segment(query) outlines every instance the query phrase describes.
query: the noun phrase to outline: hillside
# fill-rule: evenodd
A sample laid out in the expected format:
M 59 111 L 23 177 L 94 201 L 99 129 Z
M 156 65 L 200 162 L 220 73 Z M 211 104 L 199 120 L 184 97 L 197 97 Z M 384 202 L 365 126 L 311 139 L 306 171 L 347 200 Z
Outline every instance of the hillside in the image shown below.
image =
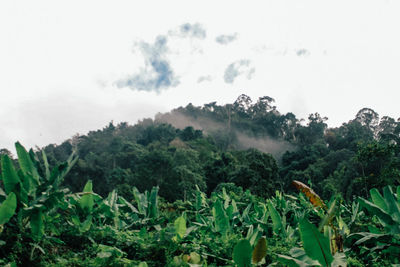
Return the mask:
M 311 185 L 327 199 L 338 192 L 348 200 L 358 195 L 366 196 L 370 188 L 400 184 L 400 174 L 398 170 L 400 166 L 399 151 L 400 123 L 394 119 L 386 116 L 380 118 L 376 112 L 367 108 L 360 110 L 352 120 L 337 128 L 327 128 L 326 119 L 317 113 L 311 114 L 306 121 L 299 119 L 292 113 L 281 114 L 271 97 L 261 97 L 254 103 L 247 95 L 241 95 L 234 103 L 221 106 L 214 102 L 197 107 L 189 104 L 185 107 L 180 107 L 165 114 L 159 114 L 153 119 L 144 119 L 133 126 L 123 122 L 115 126 L 112 122 L 102 130 L 92 131 L 86 135 L 76 136 L 60 145 L 48 145 L 44 149 L 52 166 L 66 159 L 73 149 L 77 148 L 79 159 L 76 165 L 66 179 L 64 184 L 76 192 L 90 179 L 94 181 L 94 190 L 104 196 L 115 188 L 125 197 L 130 198 L 130 187 L 135 186 L 142 190 L 150 190 L 153 186 L 160 185 L 160 195 L 170 201 L 190 196 L 197 185 L 210 194 L 221 183 L 233 183 L 261 196 L 267 196 L 278 190 L 291 191 L 290 182 L 295 179 Z

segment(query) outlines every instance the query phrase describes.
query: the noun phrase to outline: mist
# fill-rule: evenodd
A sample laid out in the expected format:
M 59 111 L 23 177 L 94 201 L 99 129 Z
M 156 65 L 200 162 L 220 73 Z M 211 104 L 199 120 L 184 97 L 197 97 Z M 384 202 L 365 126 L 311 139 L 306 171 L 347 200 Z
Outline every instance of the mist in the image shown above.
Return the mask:
M 235 144 L 237 149 L 245 150 L 248 149 L 253 148 L 265 153 L 269 153 L 279 160 L 286 151 L 292 151 L 295 147 L 287 141 L 283 141 L 277 140 L 268 136 L 256 137 L 251 136 L 233 127 L 229 130 L 232 131 L 235 137 Z M 227 123 L 220 122 L 204 117 L 199 117 L 195 118 L 184 114 L 178 111 L 173 111 L 170 113 L 162 114 L 158 114 L 155 119 L 156 121 L 170 124 L 176 128 L 183 129 L 190 126 L 197 130 L 201 130 L 208 135 L 212 135 L 219 131 L 229 131 Z

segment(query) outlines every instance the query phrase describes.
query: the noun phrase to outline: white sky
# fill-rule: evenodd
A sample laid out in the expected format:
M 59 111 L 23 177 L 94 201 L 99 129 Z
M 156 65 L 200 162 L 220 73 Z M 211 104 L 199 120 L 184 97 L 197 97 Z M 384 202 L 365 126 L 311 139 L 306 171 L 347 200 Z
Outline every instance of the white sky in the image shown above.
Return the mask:
M 298 118 L 306 118 L 309 113 L 317 112 L 328 117 L 329 126 L 337 126 L 352 119 L 360 108 L 370 107 L 382 115 L 388 115 L 397 119 L 400 115 L 398 107 L 400 93 L 400 1 L 391 0 L 329 1 L 322 0 L 308 1 L 295 0 L 291 1 L 204 1 L 27 1 L 1 0 L 0 8 L 0 147 L 13 148 L 13 142 L 20 141 L 27 147 L 59 143 L 77 133 L 83 134 L 104 127 L 112 120 L 117 123 L 123 121 L 133 124 L 138 120 L 193 102 L 197 106 L 217 100 L 219 104 L 232 103 L 242 92 L 256 99 L 266 95 L 274 98 L 279 111 L 295 113 Z M 158 35 L 168 36 L 166 57 L 179 81 L 179 86 L 162 89 L 160 93 L 118 88 L 116 82 L 129 76 L 137 75 L 144 66 L 144 58 L 136 44 L 145 42 L 152 45 Z M 175 34 L 184 23 L 199 24 L 206 32 L 206 39 L 180 38 Z M 224 72 L 229 65 L 246 59 L 251 64 L 242 68 L 243 73 L 231 83 L 224 82 Z M 237 39 L 225 46 L 214 41 L 218 35 L 235 35 Z M 205 81 L 198 83 L 199 77 L 208 77 Z M 251 67 L 256 71 L 249 75 Z

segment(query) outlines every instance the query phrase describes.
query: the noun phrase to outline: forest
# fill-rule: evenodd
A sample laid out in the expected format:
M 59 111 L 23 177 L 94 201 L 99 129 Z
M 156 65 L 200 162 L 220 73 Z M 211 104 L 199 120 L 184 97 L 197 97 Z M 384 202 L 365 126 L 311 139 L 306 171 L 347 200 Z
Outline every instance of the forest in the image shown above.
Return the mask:
M 28 150 L 17 141 L 15 145 L 17 156 L 6 149 L 1 149 L 0 214 L 0 264 L 7 266 L 303 266 L 400 266 L 400 121 L 387 116 L 380 117 L 377 112 L 369 108 L 362 108 L 353 119 L 335 128 L 328 128 L 327 119 L 318 113 L 310 114 L 306 120 L 297 118 L 293 113 L 282 114 L 274 104 L 274 99 L 265 95 L 254 102 L 248 95 L 240 95 L 233 104 L 219 105 L 215 102 L 200 106 L 189 105 L 139 121 L 132 126 L 125 122 L 116 125 L 112 122 L 102 129 L 83 135 L 76 135 L 58 145 L 53 144 Z

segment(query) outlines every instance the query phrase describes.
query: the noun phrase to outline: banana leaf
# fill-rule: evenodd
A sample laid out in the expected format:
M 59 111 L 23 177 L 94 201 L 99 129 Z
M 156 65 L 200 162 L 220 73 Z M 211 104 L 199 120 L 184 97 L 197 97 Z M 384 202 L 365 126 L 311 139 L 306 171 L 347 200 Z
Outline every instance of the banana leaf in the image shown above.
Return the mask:
M 258 240 L 256 245 L 254 248 L 252 255 L 252 261 L 254 264 L 258 264 L 260 262 L 266 257 L 267 253 L 267 244 L 266 239 L 267 238 L 263 237 Z
M 38 185 L 40 184 L 39 175 L 28 153 L 24 147 L 18 142 L 15 145 L 18 157 L 18 161 L 21 169 L 25 176 L 32 177 L 37 186 Z
M 94 201 L 92 193 L 93 193 L 92 186 L 92 182 L 90 179 L 85 185 L 83 191 L 83 193 L 86 193 L 81 198 L 79 203 L 81 208 L 86 212 L 90 214 L 93 211 Z
M 153 187 L 150 193 L 150 194 L 148 202 L 149 203 L 148 210 L 148 217 L 151 218 L 157 218 L 159 214 L 158 213 L 158 187 Z
M 273 205 L 271 201 L 272 200 L 268 200 L 267 204 L 268 208 L 273 224 L 273 230 L 277 235 L 281 229 L 283 225 L 282 224 L 282 219 L 281 217 Z
M 36 241 L 40 241 L 44 234 L 44 230 L 43 215 L 41 210 L 40 209 L 36 209 L 31 215 L 30 222 L 31 230 L 33 239 Z
M 235 246 L 233 252 L 233 259 L 237 266 L 240 267 L 251 267 L 252 250 L 251 246 L 248 240 L 246 239 L 241 239 Z
M 14 167 L 11 160 L 8 155 L 3 155 L 1 156 L 1 160 L 2 178 L 6 194 L 8 194 L 14 190 L 16 186 L 16 185 L 20 183 L 20 180 Z
M 215 225 L 215 229 L 216 231 L 221 233 L 222 234 L 227 234 L 225 233 L 229 231 L 229 220 L 223 208 L 223 206 L 220 200 L 218 199 L 214 204 L 213 210 L 213 214 Z
M 303 183 L 295 180 L 291 182 L 295 187 L 303 193 L 315 207 L 321 207 L 327 210 L 327 208 L 325 204 L 321 198 L 309 187 Z
M 186 225 L 186 221 L 184 217 L 183 216 L 179 216 L 174 222 L 174 225 L 175 231 L 178 237 L 182 239 L 185 235 L 187 229 Z
M 328 266 L 332 263 L 333 259 L 330 249 L 330 242 L 329 238 L 320 233 L 317 228 L 306 219 L 302 219 L 299 223 L 300 234 L 304 249 L 306 253 L 311 259 L 316 260 L 323 266 Z
M 8 222 L 15 213 L 17 205 L 16 197 L 15 193 L 11 192 L 3 202 L 1 203 L 0 208 L 0 225 L 2 225 Z

